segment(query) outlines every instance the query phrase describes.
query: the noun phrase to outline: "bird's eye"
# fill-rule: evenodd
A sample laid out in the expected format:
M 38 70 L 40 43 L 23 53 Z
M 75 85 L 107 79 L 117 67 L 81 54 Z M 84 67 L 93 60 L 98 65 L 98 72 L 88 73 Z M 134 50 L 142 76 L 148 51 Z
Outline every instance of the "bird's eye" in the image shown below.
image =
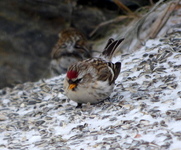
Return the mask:
M 81 78 L 79 79 L 78 80 L 77 78 L 76 83 L 78 83 L 83 79 Z
M 81 78 L 76 80 L 70 80 L 69 78 L 68 83 L 70 84 L 75 83 L 73 84 L 77 84 L 83 79 Z

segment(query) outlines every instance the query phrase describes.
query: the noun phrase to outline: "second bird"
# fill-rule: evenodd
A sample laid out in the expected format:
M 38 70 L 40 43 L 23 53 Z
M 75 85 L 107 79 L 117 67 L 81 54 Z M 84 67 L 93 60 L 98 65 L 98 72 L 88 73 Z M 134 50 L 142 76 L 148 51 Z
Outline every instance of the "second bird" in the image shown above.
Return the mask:
M 90 46 L 89 46 L 86 38 L 81 32 L 74 28 L 63 29 L 59 34 L 59 38 L 53 49 L 51 53 L 51 63 L 50 65 L 52 77 L 53 76 L 59 75 L 66 72 L 68 67 L 72 64 L 78 61 L 80 61 L 84 59 L 92 57 L 91 56 L 91 50 Z

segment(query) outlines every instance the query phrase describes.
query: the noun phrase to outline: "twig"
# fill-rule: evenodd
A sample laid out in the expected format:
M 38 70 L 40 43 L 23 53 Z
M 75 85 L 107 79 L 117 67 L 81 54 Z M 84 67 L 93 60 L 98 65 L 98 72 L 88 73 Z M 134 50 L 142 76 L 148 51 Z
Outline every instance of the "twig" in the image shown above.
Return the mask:
M 149 0 L 152 7 L 154 4 L 153 0 Z
M 178 4 L 178 1 L 177 3 L 173 2 L 166 8 L 165 9 L 162 13 L 156 20 L 152 26 L 152 30 L 151 28 L 150 32 L 151 30 L 150 34 L 150 38 L 155 38 L 159 32 L 162 28 L 169 18 L 171 14 L 174 10 Z
M 101 28 L 101 27 L 109 24 L 118 22 L 123 20 L 127 18 L 134 18 L 134 16 L 130 16 L 132 15 L 128 16 L 119 16 L 113 19 L 103 22 L 96 26 L 96 27 L 89 35 L 89 37 L 91 37 L 98 31 L 96 30 L 100 30 L 98 29 Z
M 131 10 L 120 1 L 118 0 L 113 0 L 114 3 L 127 14 L 134 14 Z

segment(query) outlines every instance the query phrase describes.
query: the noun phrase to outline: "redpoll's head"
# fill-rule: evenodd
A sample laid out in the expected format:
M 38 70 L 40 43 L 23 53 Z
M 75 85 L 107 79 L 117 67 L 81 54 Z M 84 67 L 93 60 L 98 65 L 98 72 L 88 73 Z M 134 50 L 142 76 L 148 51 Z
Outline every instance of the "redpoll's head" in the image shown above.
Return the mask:
M 69 88 L 70 90 L 74 90 L 77 86 L 81 79 L 78 79 L 78 72 L 73 70 L 69 70 L 67 73 L 67 76 L 68 80 L 67 80 L 69 84 Z

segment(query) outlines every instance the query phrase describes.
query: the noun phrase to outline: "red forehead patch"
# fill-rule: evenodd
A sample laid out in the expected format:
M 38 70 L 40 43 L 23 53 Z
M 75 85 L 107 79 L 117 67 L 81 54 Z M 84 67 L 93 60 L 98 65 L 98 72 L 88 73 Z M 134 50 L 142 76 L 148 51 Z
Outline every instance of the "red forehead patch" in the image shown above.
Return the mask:
M 68 71 L 67 73 L 67 77 L 70 79 L 77 78 L 78 74 L 77 71 Z

